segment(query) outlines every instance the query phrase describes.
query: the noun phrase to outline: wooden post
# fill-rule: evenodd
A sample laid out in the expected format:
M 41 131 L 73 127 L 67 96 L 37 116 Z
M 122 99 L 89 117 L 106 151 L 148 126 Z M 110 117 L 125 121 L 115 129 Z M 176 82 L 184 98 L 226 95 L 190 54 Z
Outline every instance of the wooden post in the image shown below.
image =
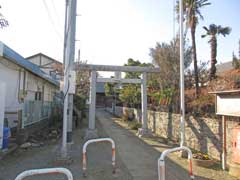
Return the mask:
M 18 114 L 18 119 L 17 132 L 20 132 L 23 126 L 22 113 L 22 109 L 20 109 L 19 111 L 18 109 L 17 116 Z

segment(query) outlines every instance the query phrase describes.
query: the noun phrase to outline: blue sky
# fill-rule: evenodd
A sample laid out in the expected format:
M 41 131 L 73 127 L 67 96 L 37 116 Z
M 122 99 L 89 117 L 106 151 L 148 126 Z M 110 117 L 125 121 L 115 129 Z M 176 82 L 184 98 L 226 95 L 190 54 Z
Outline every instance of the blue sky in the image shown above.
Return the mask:
M 81 58 L 91 63 L 96 64 L 122 65 L 130 58 L 138 59 L 143 62 L 150 62 L 149 52 L 149 48 L 154 47 L 157 42 L 168 42 L 174 37 L 174 29 L 173 0 L 78 0 L 78 14 L 82 15 L 77 17 L 77 30 L 76 39 L 81 41 L 76 41 L 76 50 L 81 48 Z M 44 53 L 62 62 L 64 15 L 64 10 L 65 0 L 0 0 L 2 14 L 8 19 L 10 26 L 0 30 L 0 40 L 2 41 L 21 54 L 26 57 L 39 52 Z M 218 41 L 218 61 L 223 62 L 231 60 L 233 50 L 237 55 L 238 49 L 238 41 L 240 37 L 240 24 L 238 18 L 240 15 L 238 9 L 240 6 L 240 0 L 209 0 L 213 4 L 201 10 L 205 20 L 199 23 L 196 36 L 197 40 L 198 59 L 205 61 L 210 60 L 210 45 L 207 43 L 208 39 L 203 39 L 199 36 L 204 33 L 202 26 L 207 26 L 212 23 L 219 25 L 232 27 L 232 33 L 226 37 L 219 36 Z M 178 24 L 175 24 L 175 33 L 178 29 Z
M 210 50 L 207 37 L 203 39 L 199 36 L 204 33 L 202 26 L 208 26 L 212 23 L 217 24 L 215 25 L 229 26 L 233 29 L 230 35 L 225 37 L 225 39 L 221 34 L 218 38 L 218 54 L 217 58 L 219 63 L 221 62 L 230 61 L 232 60 L 232 53 L 234 50 L 237 55 L 238 53 L 238 41 L 240 38 L 240 23 L 238 19 L 240 16 L 240 12 L 238 8 L 240 7 L 240 1 L 238 0 L 228 0 L 230 1 L 222 0 L 211 0 L 211 5 L 207 7 L 202 10 L 202 14 L 204 15 L 204 21 L 201 21 L 198 26 L 197 31 L 198 54 L 199 60 L 209 60 L 210 58 Z

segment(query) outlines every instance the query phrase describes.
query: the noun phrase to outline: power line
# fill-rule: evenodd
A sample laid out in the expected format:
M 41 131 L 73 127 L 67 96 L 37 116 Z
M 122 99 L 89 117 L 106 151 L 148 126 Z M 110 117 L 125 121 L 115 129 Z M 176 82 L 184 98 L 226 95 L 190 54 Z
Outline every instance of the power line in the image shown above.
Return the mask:
M 54 0 L 51 0 L 51 2 L 54 12 L 56 16 L 56 17 L 60 17 L 55 5 Z M 60 28 L 61 26 L 60 23 L 61 25 L 59 18 L 57 18 L 57 23 Z
M 45 0 L 42 0 L 45 8 L 48 16 L 53 27 L 55 32 L 61 41 L 63 41 L 62 38 L 62 37 L 55 25 L 54 21 L 52 17 L 49 9 L 47 4 Z
M 175 38 L 175 10 L 176 4 L 175 0 L 173 0 L 173 38 Z

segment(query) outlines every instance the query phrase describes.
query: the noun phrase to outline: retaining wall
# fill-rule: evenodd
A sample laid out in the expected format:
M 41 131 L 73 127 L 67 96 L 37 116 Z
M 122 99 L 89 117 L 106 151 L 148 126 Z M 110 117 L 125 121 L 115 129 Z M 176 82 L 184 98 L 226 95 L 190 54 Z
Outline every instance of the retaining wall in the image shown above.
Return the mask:
M 222 123 L 221 116 L 215 119 L 216 118 L 199 117 L 195 117 L 191 115 L 186 115 L 185 122 L 186 120 L 185 127 L 186 145 L 194 149 L 208 154 L 212 157 L 216 159 L 221 160 L 222 146 Z M 180 114 L 178 114 L 163 112 L 148 111 L 148 126 L 152 131 L 154 133 L 160 136 L 179 142 L 180 138 Z M 227 155 L 228 162 L 230 162 L 232 150 L 232 129 L 240 124 L 239 118 L 232 118 L 228 117 L 227 120 L 227 151 L 228 157 Z M 116 111 L 115 115 L 121 117 L 126 108 L 133 111 L 136 119 L 140 122 L 141 116 L 141 112 L 140 110 L 123 107 L 116 107 Z

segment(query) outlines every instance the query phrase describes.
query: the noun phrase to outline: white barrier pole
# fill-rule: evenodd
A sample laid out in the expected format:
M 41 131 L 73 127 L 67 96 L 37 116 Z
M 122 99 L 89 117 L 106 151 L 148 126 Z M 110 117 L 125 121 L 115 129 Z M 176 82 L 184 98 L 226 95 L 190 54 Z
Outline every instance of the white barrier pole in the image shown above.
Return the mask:
M 72 174 L 68 169 L 64 168 L 48 168 L 44 169 L 40 169 L 28 170 L 21 173 L 14 179 L 17 180 L 21 180 L 29 176 L 33 176 L 47 174 L 63 174 L 67 176 L 68 180 L 73 180 L 73 178 Z
M 85 142 L 83 146 L 83 152 L 82 150 L 83 155 L 82 153 L 83 157 L 82 159 L 83 169 L 83 176 L 87 177 L 86 176 L 87 164 L 86 154 L 87 146 L 92 143 L 103 142 L 110 142 L 112 145 L 112 159 L 113 173 L 115 173 L 115 164 L 116 166 L 115 162 L 116 158 L 115 143 L 111 138 L 101 138 L 97 139 L 92 139 Z
M 195 179 L 194 178 L 192 167 L 192 153 L 190 149 L 184 146 L 180 146 L 182 147 L 179 147 L 171 149 L 166 150 L 163 152 L 162 153 L 159 159 L 158 160 L 158 180 L 165 180 L 165 157 L 169 154 L 173 152 L 180 151 L 186 151 L 188 152 L 189 168 L 189 175 L 191 179 Z

